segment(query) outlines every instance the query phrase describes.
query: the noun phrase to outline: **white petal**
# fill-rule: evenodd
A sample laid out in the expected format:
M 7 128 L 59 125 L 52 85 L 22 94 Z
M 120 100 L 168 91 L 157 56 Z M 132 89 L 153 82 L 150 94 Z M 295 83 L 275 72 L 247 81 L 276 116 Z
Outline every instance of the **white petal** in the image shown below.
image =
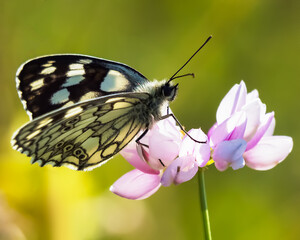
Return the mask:
M 245 152 L 243 155 L 247 166 L 256 170 L 266 170 L 270 169 L 274 167 L 279 163 L 284 160 L 291 151 L 293 147 L 293 141 L 291 137 L 285 136 L 264 136 L 260 141 L 255 147 L 250 150 Z
M 241 110 L 242 106 L 244 106 L 246 102 L 247 91 L 245 83 L 242 80 L 240 84 L 235 84 L 226 95 L 222 100 L 218 108 L 217 113 L 217 123 L 220 124 L 236 112 Z

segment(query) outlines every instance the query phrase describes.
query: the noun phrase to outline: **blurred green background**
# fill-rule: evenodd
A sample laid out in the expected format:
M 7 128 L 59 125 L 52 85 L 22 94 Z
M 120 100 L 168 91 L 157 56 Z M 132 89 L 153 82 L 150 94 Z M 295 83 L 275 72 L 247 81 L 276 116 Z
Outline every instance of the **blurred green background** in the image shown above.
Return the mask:
M 196 79 L 187 78 L 180 79 L 179 96 L 171 106 L 173 111 L 187 129 L 201 127 L 206 133 L 215 120 L 215 115 L 219 102 L 231 87 L 243 79 L 249 90 L 258 89 L 262 100 L 266 103 L 268 111 L 275 111 L 277 124 L 274 134 L 293 136 L 295 148 L 286 160 L 270 171 L 260 172 L 246 168 L 236 171 L 219 172 L 212 166 L 206 173 L 207 192 L 213 239 L 300 239 L 300 168 L 298 142 L 300 137 L 299 124 L 300 57 L 299 1 L 295 0 L 214 0 L 156 1 L 88 0 L 84 1 L 58 0 L 49 1 L 33 0 L 0 0 L 0 132 L 0 239 L 49 239 L 53 240 L 136 239 L 202 239 L 202 226 L 199 206 L 197 178 L 175 187 L 162 188 L 150 198 L 142 201 L 130 201 L 116 196 L 109 191 L 110 184 L 132 168 L 120 155 L 102 167 L 90 172 L 78 172 L 63 168 L 41 167 L 29 164 L 29 158 L 13 150 L 10 145 L 10 138 L 14 131 L 28 120 L 15 89 L 15 73 L 20 64 L 30 58 L 52 53 L 78 53 L 92 55 L 125 63 L 141 72 L 150 79 L 169 78 L 211 34 L 214 38 L 181 73 L 194 72 Z

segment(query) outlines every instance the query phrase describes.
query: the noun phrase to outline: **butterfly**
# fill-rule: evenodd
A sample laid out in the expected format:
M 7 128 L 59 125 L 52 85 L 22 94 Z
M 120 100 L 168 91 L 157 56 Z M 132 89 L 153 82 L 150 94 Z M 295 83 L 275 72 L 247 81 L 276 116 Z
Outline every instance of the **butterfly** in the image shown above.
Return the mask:
M 206 41 L 182 67 L 168 80 L 158 81 L 150 81 L 136 70 L 124 64 L 112 61 L 85 55 L 69 54 L 51 55 L 32 59 L 21 65 L 17 71 L 16 78 L 18 94 L 24 107 L 30 118 L 29 122 L 16 131 L 11 142 L 13 148 L 28 156 L 32 157 L 31 163 L 38 163 L 41 167 L 49 164 L 55 167 L 65 166 L 77 170 L 91 170 L 103 164 L 120 151 L 142 131 L 141 135 L 136 139 L 137 143 L 157 121 L 172 116 L 183 129 L 183 128 L 173 114 L 163 114 L 171 101 L 175 99 L 178 89 L 178 84 L 173 84 L 172 79 L 192 74 L 176 75 L 208 41 L 210 36 Z

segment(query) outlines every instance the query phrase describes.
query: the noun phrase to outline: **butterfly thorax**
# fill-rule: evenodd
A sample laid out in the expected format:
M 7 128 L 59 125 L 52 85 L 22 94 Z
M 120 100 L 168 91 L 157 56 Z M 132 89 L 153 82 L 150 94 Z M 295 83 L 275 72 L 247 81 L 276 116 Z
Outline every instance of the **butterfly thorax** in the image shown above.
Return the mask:
M 163 115 L 165 113 L 170 101 L 174 100 L 177 94 L 177 86 L 167 82 L 166 80 L 160 81 L 154 80 L 156 81 L 148 82 L 140 86 L 135 89 L 136 92 L 143 92 L 149 94 L 149 98 L 145 100 L 143 105 L 136 109 L 140 113 L 137 117 L 143 122 L 147 122 L 147 125 L 150 129 L 154 122 L 159 121 Z

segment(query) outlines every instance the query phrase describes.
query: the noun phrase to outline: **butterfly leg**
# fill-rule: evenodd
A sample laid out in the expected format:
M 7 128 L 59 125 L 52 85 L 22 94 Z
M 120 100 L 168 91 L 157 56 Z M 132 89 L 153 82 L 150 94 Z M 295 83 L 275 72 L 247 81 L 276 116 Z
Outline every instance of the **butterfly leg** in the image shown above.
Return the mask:
M 140 142 L 141 139 L 146 135 L 149 130 L 147 127 L 144 132 L 135 140 L 137 144 L 141 145 L 145 147 L 149 148 L 149 146 Z
M 179 121 L 175 116 L 173 113 L 170 113 L 164 116 L 162 116 L 160 120 L 167 119 L 165 118 L 172 117 L 174 119 L 182 131 L 190 138 L 194 141 L 198 143 L 204 144 L 208 142 L 206 141 L 199 141 L 195 139 L 191 136 L 190 136 L 188 132 L 186 132 L 186 131 Z

